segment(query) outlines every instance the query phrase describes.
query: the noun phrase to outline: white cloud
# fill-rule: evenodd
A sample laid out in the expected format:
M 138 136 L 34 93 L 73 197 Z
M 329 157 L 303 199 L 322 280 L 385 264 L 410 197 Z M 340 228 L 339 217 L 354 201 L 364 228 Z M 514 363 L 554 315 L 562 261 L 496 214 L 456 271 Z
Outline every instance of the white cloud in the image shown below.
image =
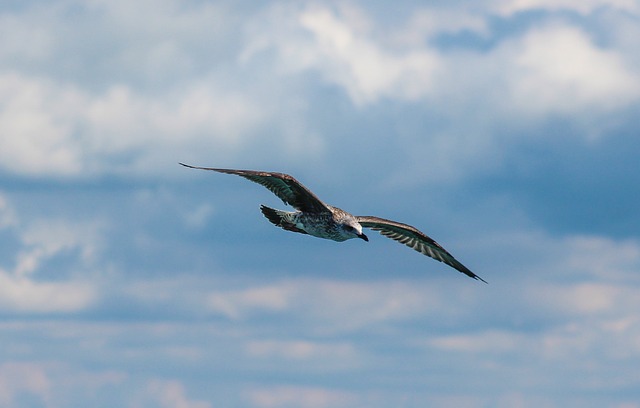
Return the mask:
M 270 13 L 269 18 L 296 20 L 297 25 L 285 24 L 277 28 L 271 21 L 254 29 L 262 37 L 249 42 L 243 54 L 243 61 L 250 61 L 253 55 L 273 47 L 279 58 L 279 64 L 285 72 L 297 72 L 309 70 L 320 72 L 327 82 L 340 86 L 345 90 L 355 104 L 361 106 L 375 102 L 386 97 L 403 100 L 417 100 L 430 90 L 435 72 L 440 68 L 438 55 L 426 48 L 419 48 L 407 50 L 396 50 L 385 47 L 377 41 L 368 28 L 371 24 L 367 17 L 357 9 L 339 8 L 339 12 L 335 12 L 325 7 L 310 7 L 301 11 L 296 8 L 284 11 L 279 8 L 277 13 Z
M 638 281 L 637 273 L 640 268 L 640 242 L 635 239 L 617 239 L 602 235 L 585 235 L 581 234 L 562 236 L 551 234 L 536 227 L 524 227 L 515 231 L 494 232 L 490 237 L 483 235 L 477 238 L 479 242 L 471 244 L 479 251 L 490 253 L 498 248 L 509 253 L 509 257 L 502 258 L 500 264 L 509 269 L 515 268 L 527 277 L 527 282 L 534 285 L 544 281 L 554 285 L 565 283 L 573 285 L 583 283 L 610 284 L 634 287 Z M 540 287 L 540 291 L 547 290 Z
M 382 97 L 388 96 L 411 100 L 420 98 L 429 90 L 434 73 L 438 69 L 439 61 L 438 56 L 427 49 L 419 49 L 406 52 L 392 52 L 383 48 L 364 33 L 357 32 L 355 28 L 326 9 L 310 9 L 301 14 L 299 20 L 302 27 L 312 33 L 315 42 L 311 46 L 316 53 L 313 57 L 314 62 L 326 76 L 328 80 L 344 87 L 357 105 L 376 101 Z
M 427 104 L 435 116 L 442 118 L 441 127 L 423 132 L 407 131 L 411 136 L 397 142 L 407 168 L 398 169 L 403 175 L 435 175 L 442 180 L 453 179 L 478 168 L 487 170 L 500 165 L 503 142 L 495 136 L 503 126 L 528 127 L 548 117 L 564 116 L 583 124 L 587 136 L 599 135 L 608 122 L 602 118 L 640 100 L 640 76 L 633 66 L 633 53 L 622 51 L 634 49 L 633 36 L 614 35 L 606 47 L 595 42 L 584 29 L 577 28 L 571 21 L 550 17 L 513 36 L 492 32 L 490 21 L 497 6 L 482 8 L 467 6 L 422 8 L 401 24 L 390 25 L 373 19 L 363 6 L 274 4 L 242 18 L 242 24 L 234 25 L 240 11 L 217 5 L 194 5 L 183 7 L 170 0 L 150 8 L 144 22 L 136 23 L 134 17 L 149 5 L 97 1 L 82 11 L 101 10 L 104 14 L 91 14 L 91 21 L 98 29 L 86 37 L 87 26 L 65 24 L 67 16 L 55 7 L 26 12 L 22 25 L 39 26 L 35 21 L 55 20 L 44 27 L 53 43 L 40 46 L 67 52 L 63 39 L 87 37 L 88 44 L 110 44 L 96 61 L 83 52 L 80 56 L 86 74 L 99 73 L 104 80 L 97 86 L 63 75 L 31 69 L 23 71 L 11 63 L 0 75 L 0 161 L 4 168 L 19 174 L 52 177 L 91 177 L 102 174 L 158 175 L 174 161 L 223 162 L 238 157 L 269 157 L 268 164 L 324 158 L 331 137 L 310 126 L 309 98 L 315 97 L 315 76 L 305 77 L 305 73 L 318 73 L 322 83 L 339 87 L 361 110 L 382 100 Z M 496 43 L 487 48 L 434 46 L 440 35 L 469 32 Z M 510 3 L 511 7 L 531 7 L 542 2 Z M 203 51 L 200 38 L 209 38 L 210 53 Z M 430 163 L 430 171 L 416 169 L 417 163 Z M 623 17 L 615 14 L 608 18 L 614 23 Z M 601 2 L 592 1 L 588 7 L 595 10 Z M 60 54 L 40 52 L 47 59 Z M 238 47 L 225 43 L 234 37 Z
M 47 22 L 52 21 L 49 19 L 38 19 L 39 24 L 25 24 L 24 16 L 19 14 L 4 13 L 0 13 L 0 37 L 4 39 L 0 45 L 0 61 L 22 62 L 29 61 L 34 61 L 41 62 L 52 56 L 52 52 L 55 42 Z
M 438 349 L 458 352 L 481 353 L 511 353 L 524 347 L 530 347 L 530 337 L 524 334 L 507 331 L 501 331 L 491 330 L 477 333 L 440 336 L 435 336 L 428 341 L 429 345 Z
M 282 311 L 290 306 L 293 294 L 292 289 L 288 284 L 283 285 L 275 285 L 252 288 L 223 292 L 217 292 L 213 293 L 209 296 L 208 305 L 209 309 L 217 313 L 221 313 L 230 318 L 240 318 L 253 311 L 259 310 L 272 312 L 277 311 Z
M 511 92 L 511 101 L 521 112 L 542 115 L 553 114 L 557 115 L 608 111 L 625 106 L 640 98 L 640 76 L 626 67 L 623 58 L 614 50 L 599 49 L 584 32 L 573 27 L 560 25 L 551 25 L 534 29 L 522 38 L 507 46 L 511 55 L 506 57 L 510 65 L 507 75 Z
M 434 313 L 442 303 L 453 300 L 446 299 L 433 288 L 424 283 L 408 282 L 403 280 L 379 282 L 355 282 L 327 279 L 289 279 L 272 284 L 228 291 L 216 291 L 209 296 L 208 307 L 211 312 L 222 314 L 232 319 L 245 319 L 265 313 L 274 314 L 288 314 L 299 317 L 319 331 L 350 331 L 381 322 L 398 321 Z
M 79 250 L 80 259 L 86 263 L 91 262 L 98 252 L 101 245 L 100 231 L 103 227 L 99 224 L 94 222 L 84 223 L 73 223 L 60 219 L 40 219 L 31 221 L 20 230 L 20 238 L 25 247 L 18 253 L 14 275 L 21 276 L 30 274 L 40 267 L 40 263 L 64 251 Z
M 95 289 L 90 284 L 70 282 L 58 283 L 37 282 L 24 278 L 11 276 L 0 268 L 0 303 L 5 310 L 11 310 L 23 312 L 49 313 L 54 312 L 72 312 L 84 309 L 93 304 L 97 296 Z
M 192 228 L 199 228 L 203 227 L 210 218 L 214 212 L 214 207 L 210 204 L 205 203 L 199 205 L 193 209 L 190 209 L 183 212 L 183 216 L 185 220 L 186 225 Z
M 254 21 L 242 58 L 243 64 L 266 63 L 271 65 L 275 76 L 283 80 L 309 73 L 318 73 L 323 84 L 340 88 L 354 105 L 363 110 L 383 100 L 424 105 L 429 113 L 439 120 L 428 122 L 424 131 L 398 123 L 390 137 L 401 161 L 395 161 L 397 176 L 392 176 L 393 182 L 432 180 L 442 182 L 458 179 L 471 173 L 499 171 L 511 146 L 519 144 L 518 138 L 532 137 L 532 129 L 547 126 L 550 120 L 565 119 L 576 126 L 589 142 L 606 134 L 627 109 L 640 100 L 640 75 L 630 46 L 622 41 L 634 43 L 625 36 L 606 42 L 601 41 L 589 30 L 562 16 L 542 16 L 522 30 L 505 33 L 492 26 L 493 8 L 467 6 L 422 8 L 403 24 L 392 25 L 372 19 L 364 8 L 334 6 L 288 7 L 280 5 L 269 9 L 259 24 Z M 484 46 L 476 46 L 455 38 L 458 32 L 479 37 Z M 370 149 L 383 144 L 387 139 L 362 135 Z M 458 46 L 438 46 L 439 37 L 452 35 Z M 625 15 L 611 13 L 607 26 L 626 20 Z M 541 134 L 534 143 L 543 143 L 546 136 Z M 275 65 L 264 55 L 275 58 Z
M 526 349 L 528 358 L 534 357 L 543 365 L 571 362 L 571 370 L 582 370 L 586 364 L 591 365 L 591 370 L 604 374 L 609 364 L 616 361 L 625 359 L 636 361 L 640 356 L 640 348 L 637 341 L 640 337 L 640 322 L 637 317 L 633 316 L 613 320 L 599 319 L 576 319 L 564 324 L 541 330 L 529 330 L 487 329 L 460 334 L 442 335 L 434 335 L 424 342 L 426 347 L 456 353 L 465 353 L 475 356 L 479 353 L 498 356 L 502 359 L 515 358 L 523 358 L 522 351 Z M 601 376 L 598 379 L 600 385 L 620 380 Z M 625 383 L 630 385 L 634 380 L 629 378 Z
M 633 0 L 497 0 L 495 4 L 500 13 L 506 15 L 511 15 L 520 12 L 535 10 L 545 10 L 554 11 L 571 10 L 585 15 L 593 12 L 599 9 L 608 8 L 631 12 L 639 12 L 640 8 L 637 2 Z
M 397 145 L 406 147 L 403 152 L 403 161 L 398 163 L 394 182 L 420 182 L 424 180 L 439 182 L 455 181 L 470 174 L 498 172 L 510 153 L 510 147 L 521 144 L 523 138 L 536 138 L 530 143 L 543 144 L 550 137 L 560 137 L 543 132 L 532 132 L 532 129 L 543 129 L 550 119 L 564 119 L 578 131 L 565 137 L 580 137 L 587 143 L 609 136 L 612 125 L 623 121 L 627 111 L 640 101 L 640 71 L 631 59 L 633 55 L 614 45 L 607 48 L 598 45 L 586 32 L 567 23 L 555 22 L 537 25 L 520 35 L 507 37 L 488 50 L 456 49 L 441 52 L 441 61 L 444 67 L 425 100 L 446 125 L 433 130 L 427 135 L 415 131 L 407 132 Z
M 7 50 L 0 49 L 0 59 L 6 69 L 0 70 L 0 161 L 4 169 L 19 174 L 51 178 L 70 177 L 79 178 L 107 174 L 154 174 L 180 160 L 205 161 L 230 160 L 230 156 L 254 145 L 264 157 L 264 132 L 256 133 L 259 126 L 269 125 L 274 112 L 291 113 L 287 103 L 273 103 L 273 96 L 252 73 L 238 78 L 235 57 L 241 24 L 233 23 L 241 15 L 220 4 L 167 1 L 157 2 L 95 1 L 81 3 L 51 3 L 2 12 L 0 17 L 11 22 L 12 32 L 44 32 L 38 38 L 50 39 L 39 46 L 43 51 L 31 56 L 19 35 L 5 36 Z M 287 154 L 303 155 L 309 145 L 299 141 L 306 129 L 291 117 L 271 142 Z M 314 146 L 321 149 L 321 141 L 316 136 Z
M 93 304 L 97 297 L 97 291 L 88 281 L 86 267 L 91 268 L 100 247 L 100 225 L 93 222 L 86 223 L 65 221 L 60 219 L 43 219 L 22 221 L 8 201 L 1 196 L 1 212 L 11 214 L 9 223 L 11 231 L 21 243 L 21 247 L 16 253 L 11 266 L 0 266 L 0 303 L 5 309 L 23 312 L 71 312 L 81 310 Z M 84 276 L 81 280 L 59 281 L 62 276 L 79 276 L 75 271 L 55 271 L 56 275 L 45 276 L 51 281 L 40 281 L 43 267 L 55 257 L 66 253 L 77 259 L 77 263 L 67 267 L 81 268 Z
M 12 362 L 7 362 L 0 365 L 0 406 L 12 407 L 18 405 L 17 396 L 26 394 L 34 397 L 44 406 L 51 406 L 52 382 L 42 366 L 34 363 Z
M 80 92 L 73 88 L 60 88 L 46 80 L 29 79 L 20 74 L 0 72 L 0 136 L 0 160 L 5 168 L 9 168 L 23 174 L 53 173 L 66 176 L 81 170 L 80 151 L 73 132 L 73 118 L 86 100 Z
M 564 117 L 574 120 L 578 124 L 584 123 L 586 128 L 597 126 L 597 119 L 604 122 L 607 116 L 625 108 L 640 100 L 640 72 L 635 68 L 627 53 L 613 45 L 606 48 L 598 45 L 587 32 L 566 22 L 556 21 L 551 22 L 545 21 L 518 35 L 504 38 L 493 47 L 485 51 L 469 49 L 452 50 L 443 54 L 443 60 L 446 65 L 445 74 L 439 77 L 438 86 L 434 91 L 434 98 L 438 103 L 435 108 L 452 121 L 451 132 L 464 133 L 472 132 L 476 139 L 486 139 L 485 148 L 499 149 L 491 135 L 506 124 L 510 127 L 528 127 L 546 118 Z M 463 149 L 470 140 L 465 139 L 463 143 L 457 143 L 452 150 Z M 458 123 L 453 121 L 462 117 L 467 119 Z
M 629 286 L 623 284 L 583 282 L 568 284 L 562 284 L 555 282 L 551 284 L 533 284 L 523 291 L 523 300 L 531 307 L 557 317 L 562 316 L 566 319 L 578 319 L 582 317 L 611 319 L 629 316 L 629 310 L 636 310 L 640 305 L 640 289 L 637 285 Z
M 479 12 L 473 10 L 473 6 L 467 7 L 463 5 L 458 5 L 458 7 L 450 8 L 446 6 L 442 7 L 434 6 L 436 7 L 419 9 L 412 13 L 407 23 L 396 32 L 391 34 L 391 39 L 396 41 L 401 46 L 424 47 L 425 40 L 444 34 L 455 34 L 463 32 L 468 32 L 477 34 L 484 38 L 488 38 L 490 34 L 489 22 L 485 15 Z
M 0 47 L 0 59 L 7 70 L 19 70 L 23 69 L 53 78 L 72 78 L 80 82 L 101 88 L 119 78 L 135 79 L 147 83 L 165 83 L 179 79 L 203 68 L 202 60 L 209 60 L 209 55 L 216 54 L 229 39 L 228 32 L 235 22 L 226 7 L 218 2 L 186 2 L 167 0 L 129 2 L 120 0 L 108 1 L 99 0 L 83 1 L 71 0 L 38 4 L 26 1 L 23 7 L 4 8 L 0 14 L 0 31 L 4 40 Z M 214 68 L 212 63 L 207 71 Z
M 133 407 L 139 407 L 156 406 L 164 408 L 209 408 L 213 405 L 206 401 L 193 400 L 187 397 L 185 388 L 182 382 L 174 380 L 150 380 L 147 385 L 144 397 L 138 397 L 138 401 L 134 402 Z
M 85 406 L 96 400 L 96 396 L 102 394 L 111 387 L 124 388 L 123 385 L 128 378 L 126 374 L 108 370 L 102 371 L 84 370 L 78 365 L 55 361 L 58 356 L 50 356 L 44 361 L 23 362 L 19 361 L 8 361 L 0 364 L 0 407 L 33 407 Z M 70 355 L 64 355 L 64 361 L 73 360 Z M 41 333 L 42 324 L 37 323 L 40 329 L 33 332 Z
M 114 173 L 125 170 L 157 171 L 156 166 L 164 162 L 175 163 L 180 152 L 184 156 L 198 146 L 202 157 L 205 150 L 218 155 L 232 151 L 247 142 L 246 133 L 262 120 L 264 110 L 239 94 L 222 90 L 209 80 L 197 81 L 179 90 L 170 90 L 160 96 L 144 96 L 123 85 L 114 85 L 103 94 L 94 95 L 69 84 L 61 84 L 17 74 L 0 74 L 0 104 L 2 108 L 0 116 L 0 156 L 5 167 L 19 174 L 80 177 L 93 174 Z
M 501 110 L 513 104 L 521 108 L 519 113 L 554 114 L 571 114 L 589 107 L 596 110 L 608 110 L 623 106 L 640 97 L 640 77 L 627 66 L 622 55 L 614 49 L 600 49 L 584 32 L 568 23 L 544 23 L 536 25 L 519 37 L 508 37 L 488 52 L 479 51 L 465 53 L 466 60 L 461 60 L 459 51 L 437 50 L 428 46 L 428 40 L 448 31 L 472 30 L 487 38 L 487 20 L 491 15 L 467 10 L 453 19 L 455 23 L 444 25 L 431 23 L 448 13 L 446 9 L 425 9 L 411 19 L 407 27 L 389 28 L 368 19 L 364 12 L 350 13 L 325 7 L 312 7 L 301 11 L 294 9 L 268 16 L 275 19 L 289 18 L 299 22 L 299 26 L 263 27 L 259 43 L 250 43 L 245 52 L 245 58 L 271 46 L 275 47 L 282 65 L 294 72 L 308 70 L 319 71 L 326 81 L 341 86 L 356 105 L 366 105 L 384 98 L 400 100 L 433 100 L 446 106 L 458 96 L 481 93 Z M 484 111 L 491 106 L 480 106 L 480 110 Z M 384 37 L 378 30 L 388 31 Z M 287 36 L 278 30 L 289 31 Z
M 481 242 L 468 244 L 493 259 L 484 266 L 491 274 L 483 276 L 491 282 L 488 288 L 469 285 L 450 274 L 436 285 L 430 280 L 413 280 L 401 277 L 381 282 L 331 279 L 287 279 L 265 284 L 246 282 L 244 288 L 227 290 L 219 289 L 209 294 L 206 306 L 211 313 L 223 315 L 233 320 L 250 321 L 267 315 L 287 317 L 308 326 L 307 330 L 316 333 L 337 333 L 358 331 L 362 329 L 420 319 L 435 325 L 442 321 L 472 322 L 477 316 L 479 304 L 486 317 L 503 315 L 507 309 L 518 315 L 513 321 L 536 321 L 543 319 L 560 325 L 585 319 L 608 321 L 631 318 L 630 311 L 640 309 L 637 276 L 640 265 L 640 244 L 634 241 L 619 241 L 603 237 L 571 236 L 558 238 L 535 229 L 482 236 Z M 276 345 L 270 349 L 276 354 Z M 496 298 L 496 291 L 503 294 Z M 263 344 L 263 351 L 270 348 Z
M 346 343 L 332 343 L 328 344 L 302 340 L 256 340 L 249 342 L 246 346 L 247 353 L 251 356 L 263 358 L 283 358 L 287 360 L 335 360 L 343 362 L 347 359 L 354 359 L 355 350 L 352 344 Z
M 513 370 L 526 383 L 552 384 L 561 380 L 550 371 L 565 370 L 557 376 L 568 376 L 588 373 L 590 386 L 602 390 L 636 386 L 638 370 L 635 363 L 640 357 L 640 321 L 636 312 L 640 307 L 640 245 L 637 241 L 578 236 L 562 238 L 533 234 L 527 239 L 518 239 L 514 247 L 497 239 L 487 240 L 518 260 L 516 269 L 506 260 L 496 260 L 497 266 L 505 261 L 504 272 L 517 272 L 517 276 L 509 276 L 505 273 L 498 280 L 491 283 L 492 287 L 498 286 L 497 293 L 488 288 L 486 292 L 470 300 L 465 310 L 480 308 L 490 316 L 498 316 L 507 311 L 505 320 L 497 325 L 483 325 L 477 328 L 460 329 L 450 333 L 437 333 L 427 336 L 423 343 L 429 351 L 457 354 L 466 353 L 463 361 L 474 360 L 473 365 L 496 364 L 506 370 Z M 622 366 L 620 375 L 610 376 L 610 366 Z M 582 382 L 571 385 L 569 381 L 564 387 L 582 387 Z M 512 386 L 517 387 L 517 380 Z
M 352 407 L 356 399 L 354 395 L 347 392 L 322 388 L 291 386 L 280 386 L 269 388 L 258 388 L 247 391 L 249 401 L 256 407 L 263 408 L 293 407 L 310 408 L 337 407 Z
M 636 240 L 615 240 L 607 237 L 578 235 L 569 238 L 566 242 L 568 249 L 568 257 L 566 261 L 568 267 L 575 270 L 579 270 L 603 281 L 624 282 L 633 280 L 640 266 L 640 243 Z

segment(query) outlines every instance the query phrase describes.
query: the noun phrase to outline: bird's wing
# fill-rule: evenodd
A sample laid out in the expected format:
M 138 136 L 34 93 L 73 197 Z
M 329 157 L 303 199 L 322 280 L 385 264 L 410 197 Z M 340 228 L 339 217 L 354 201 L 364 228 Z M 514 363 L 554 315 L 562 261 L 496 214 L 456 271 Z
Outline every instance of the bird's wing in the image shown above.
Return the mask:
M 488 283 L 479 277 L 458 261 L 448 252 L 434 240 L 417 229 L 412 226 L 372 216 L 357 216 L 356 219 L 362 226 L 379 232 L 383 235 L 406 245 L 421 253 L 444 263 L 467 275 L 468 276 L 486 283 Z
M 179 163 L 183 166 L 196 169 L 209 170 L 227 174 L 233 174 L 241 176 L 249 180 L 264 186 L 277 196 L 286 204 L 290 205 L 299 211 L 319 213 L 324 212 L 330 212 L 329 208 L 315 195 L 293 177 L 289 175 L 281 173 L 246 170 L 240 170 L 213 168 L 200 167 Z

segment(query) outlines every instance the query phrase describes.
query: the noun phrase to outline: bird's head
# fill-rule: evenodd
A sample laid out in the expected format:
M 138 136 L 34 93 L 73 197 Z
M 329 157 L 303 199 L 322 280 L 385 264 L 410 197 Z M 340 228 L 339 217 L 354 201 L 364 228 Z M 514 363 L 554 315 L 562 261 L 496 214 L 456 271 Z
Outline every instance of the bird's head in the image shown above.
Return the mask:
M 342 225 L 343 232 L 345 236 L 345 239 L 358 238 L 365 240 L 363 241 L 368 241 L 368 237 L 362 232 L 362 226 L 355 220 L 349 220 L 345 221 Z

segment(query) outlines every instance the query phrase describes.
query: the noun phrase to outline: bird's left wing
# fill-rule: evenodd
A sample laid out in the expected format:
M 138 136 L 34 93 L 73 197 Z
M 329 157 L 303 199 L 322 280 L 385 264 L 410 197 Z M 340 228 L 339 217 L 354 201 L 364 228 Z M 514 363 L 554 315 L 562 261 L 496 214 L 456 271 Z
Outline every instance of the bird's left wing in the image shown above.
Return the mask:
M 323 212 L 330 212 L 327 206 L 313 193 L 293 177 L 287 174 L 280 173 L 248 170 L 240 170 L 200 167 L 179 163 L 183 166 L 190 168 L 214 171 L 222 173 L 238 175 L 265 187 L 281 199 L 283 202 L 292 206 L 299 211 L 320 213 Z
M 404 244 L 417 251 L 432 258 L 445 263 L 468 276 L 486 283 L 488 283 L 472 272 L 457 260 L 448 252 L 434 240 L 414 227 L 409 225 L 373 216 L 357 216 L 356 219 L 362 226 L 379 232 L 383 235 Z

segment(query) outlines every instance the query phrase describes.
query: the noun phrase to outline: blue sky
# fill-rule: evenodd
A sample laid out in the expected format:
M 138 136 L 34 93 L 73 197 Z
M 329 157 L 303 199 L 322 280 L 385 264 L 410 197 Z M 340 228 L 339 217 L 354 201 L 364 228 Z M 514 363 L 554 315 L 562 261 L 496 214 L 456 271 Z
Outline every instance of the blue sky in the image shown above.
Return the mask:
M 632 0 L 513 0 L 430 2 L 249 2 L 150 0 L 4 1 L 0 6 L 0 401 L 0 407 L 311 407 L 640 407 L 640 171 L 640 53 L 640 3 Z M 260 203 L 285 208 L 269 191 L 240 178 L 182 168 L 178 163 L 289 172 L 328 202 L 358 215 L 377 215 L 418 226 L 490 284 L 482 284 L 370 231 L 371 242 L 336 243 L 275 229 L 259 212 Z

